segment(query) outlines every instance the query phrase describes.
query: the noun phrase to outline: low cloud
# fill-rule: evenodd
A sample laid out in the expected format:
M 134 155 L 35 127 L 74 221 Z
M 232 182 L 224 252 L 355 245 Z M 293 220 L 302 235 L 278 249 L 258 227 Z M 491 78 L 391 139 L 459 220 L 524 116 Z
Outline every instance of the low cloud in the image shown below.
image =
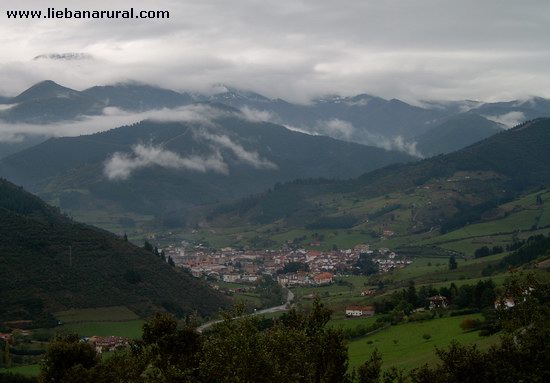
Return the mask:
M 316 127 L 313 129 L 318 133 L 327 135 L 334 138 L 348 140 L 351 138 L 354 133 L 354 127 L 350 122 L 338 119 L 334 119 L 318 121 Z
M 312 131 L 305 128 L 301 128 L 291 125 L 284 125 L 284 127 L 291 131 L 297 132 L 310 135 L 313 135 L 316 136 L 321 134 Z
M 257 169 L 276 169 L 278 168 L 276 164 L 266 159 L 261 158 L 259 154 L 255 151 L 248 151 L 240 145 L 234 142 L 226 135 L 217 135 L 206 133 L 202 133 L 202 136 L 220 147 L 230 150 L 240 161 L 249 165 Z
M 389 138 L 385 137 L 381 137 L 379 141 L 374 144 L 387 150 L 394 150 L 398 151 L 403 152 L 412 156 L 422 158 L 423 156 L 421 152 L 417 148 L 417 142 L 413 141 L 408 142 L 401 136 L 398 136 Z
M 210 127 L 215 126 L 215 119 L 233 114 L 204 104 L 194 104 L 172 109 L 166 108 L 135 113 L 112 107 L 105 108 L 102 115 L 94 116 L 84 116 L 74 121 L 65 121 L 49 124 L 6 123 L 0 121 L 0 142 L 13 142 L 13 136 L 21 137 L 25 135 L 34 136 L 59 137 L 71 137 L 96 133 L 139 122 L 147 119 L 164 122 L 172 121 L 197 124 Z
M 373 146 L 385 149 L 403 152 L 412 156 L 422 158 L 422 153 L 417 148 L 417 142 L 413 141 L 406 141 L 401 135 L 390 137 L 374 134 L 365 129 L 359 129 L 353 126 L 350 122 L 338 119 L 333 119 L 329 120 L 323 120 L 318 122 L 315 127 L 298 128 L 290 126 L 287 126 L 288 129 L 314 135 L 326 135 L 334 138 L 352 142 L 360 143 L 366 145 Z
M 24 141 L 25 139 L 25 135 L 19 133 L 13 132 L 4 132 L 0 131 L 0 143 L 19 143 Z
M 132 154 L 118 152 L 114 153 L 104 164 L 104 174 L 111 180 L 127 180 L 134 171 L 144 168 L 156 166 L 172 169 L 177 169 L 188 170 L 203 173 L 210 171 L 222 174 L 228 174 L 228 167 L 218 151 L 208 157 L 204 157 L 195 155 L 183 157 L 176 153 L 165 149 L 159 146 L 139 144 L 132 147 Z
M 507 128 L 511 128 L 525 121 L 526 119 L 524 113 L 518 111 L 515 111 L 500 115 L 488 115 L 482 116 L 492 121 L 499 123 L 503 125 Z
M 240 109 L 240 110 L 244 117 L 246 119 L 253 122 L 276 122 L 278 119 L 272 112 L 263 110 L 259 110 L 246 106 Z
M 18 104 L 0 104 L 0 111 L 8 110 L 12 108 Z

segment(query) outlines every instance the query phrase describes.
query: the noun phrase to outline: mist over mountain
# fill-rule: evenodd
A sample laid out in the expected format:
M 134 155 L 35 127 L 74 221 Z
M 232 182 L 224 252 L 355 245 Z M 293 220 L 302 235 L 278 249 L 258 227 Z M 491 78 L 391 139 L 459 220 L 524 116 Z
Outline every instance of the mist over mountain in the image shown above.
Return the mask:
M 90 135 L 52 139 L 3 159 L 0 163 L 0 174 L 12 181 L 22 185 L 52 201 L 60 201 L 61 206 L 103 210 L 116 209 L 152 214 L 240 197 L 265 190 L 277 182 L 283 182 L 298 178 L 312 178 L 321 177 L 345 179 L 394 163 L 413 161 L 414 157 L 398 152 L 341 141 L 325 136 L 318 136 L 294 132 L 276 124 L 252 121 L 237 110 L 224 105 L 198 104 L 185 107 L 175 121 L 146 120 L 140 123 Z
M 488 213 L 502 201 L 508 201 L 528 191 L 535 191 L 550 184 L 550 172 L 546 165 L 550 159 L 550 118 L 527 122 L 514 128 L 496 134 L 458 151 L 407 164 L 398 164 L 379 169 L 350 180 L 300 180 L 281 185 L 271 191 L 218 207 L 208 217 L 212 226 L 228 224 L 238 226 L 248 223 L 267 224 L 276 222 L 286 228 L 303 227 L 325 218 L 346 218 L 349 223 L 360 225 L 370 220 L 376 212 L 342 205 L 322 203 L 318 201 L 336 200 L 359 201 L 377 197 L 389 199 L 390 192 L 405 195 L 415 195 L 420 190 L 433 194 L 429 203 L 407 206 L 395 205 L 405 209 L 414 209 L 414 230 L 422 232 L 441 227 L 445 230 L 462 226 L 477 219 L 484 213 Z M 285 209 L 280 208 L 283 200 Z
M 145 113 L 170 114 L 179 108 L 198 102 L 224 104 L 238 109 L 252 119 L 271 122 L 285 126 L 289 129 L 316 135 L 324 135 L 341 140 L 365 144 L 391 150 L 398 150 L 417 157 L 425 157 L 435 153 L 444 153 L 464 147 L 495 131 L 484 126 L 495 126 L 491 121 L 507 129 L 529 119 L 550 115 L 550 100 L 536 97 L 524 100 L 490 103 L 469 100 L 452 102 L 446 101 L 427 101 L 414 106 L 393 98 L 389 100 L 363 93 L 352 97 L 330 96 L 317 98 L 306 104 L 291 103 L 281 99 L 271 99 L 257 93 L 222 85 L 215 87 L 214 95 L 179 92 L 139 83 L 122 83 L 104 86 L 96 86 L 80 91 L 64 87 L 52 81 L 44 81 L 36 84 L 15 97 L 0 98 L 0 142 L 6 143 L 27 141 L 29 136 L 70 136 L 93 133 L 149 118 Z M 461 139 L 448 145 L 449 121 L 453 121 L 465 112 L 479 117 L 473 125 L 463 122 L 464 130 L 455 123 L 456 132 L 460 132 Z M 0 149 L 0 158 L 15 151 Z M 60 132 L 59 125 L 68 127 Z M 88 130 L 82 131 L 81 127 L 86 125 Z
M 501 124 L 487 119 L 477 114 L 468 112 L 454 115 L 437 126 L 415 138 L 418 144 L 417 149 L 426 156 L 431 156 L 455 151 L 482 140 L 502 131 L 504 128 Z

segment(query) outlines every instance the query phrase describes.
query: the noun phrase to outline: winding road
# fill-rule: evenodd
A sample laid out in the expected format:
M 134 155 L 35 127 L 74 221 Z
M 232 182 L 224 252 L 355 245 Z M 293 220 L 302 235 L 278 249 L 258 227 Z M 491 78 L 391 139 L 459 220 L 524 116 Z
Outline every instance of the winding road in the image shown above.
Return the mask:
M 290 289 L 286 289 L 287 291 L 287 299 L 285 304 L 264 309 L 255 311 L 254 313 L 249 314 L 239 317 L 233 319 L 236 319 L 248 316 L 256 315 L 260 315 L 264 314 L 288 311 L 294 298 L 294 294 Z M 223 318 L 218 320 L 213 320 L 206 323 L 198 327 L 197 328 L 197 332 L 201 333 L 205 330 L 214 325 L 223 321 Z

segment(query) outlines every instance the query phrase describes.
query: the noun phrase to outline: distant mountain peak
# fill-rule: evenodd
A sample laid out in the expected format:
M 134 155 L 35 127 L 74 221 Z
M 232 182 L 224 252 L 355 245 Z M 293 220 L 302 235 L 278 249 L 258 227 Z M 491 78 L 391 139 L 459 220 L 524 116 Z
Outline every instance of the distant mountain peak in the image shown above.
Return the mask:
M 258 102 L 271 101 L 270 99 L 258 93 L 251 91 L 222 84 L 218 84 L 213 87 L 217 91 L 211 98 L 216 100 L 241 99 Z
M 77 95 L 79 92 L 69 88 L 62 86 L 51 80 L 44 80 L 32 86 L 17 96 L 12 100 L 15 102 L 20 102 L 29 101 L 35 99 L 49 98 L 60 97 L 69 97 Z

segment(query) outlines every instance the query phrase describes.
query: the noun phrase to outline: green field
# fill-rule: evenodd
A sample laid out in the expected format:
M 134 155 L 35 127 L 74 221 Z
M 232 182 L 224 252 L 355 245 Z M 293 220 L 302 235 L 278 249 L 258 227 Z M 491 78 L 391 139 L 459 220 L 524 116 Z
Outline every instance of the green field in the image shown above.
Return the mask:
M 349 349 L 350 367 L 356 367 L 367 360 L 376 347 L 382 355 L 385 368 L 394 366 L 399 368 L 410 369 L 417 367 L 425 363 L 432 363 L 436 361 L 435 348 L 448 346 L 453 339 L 463 343 L 474 343 L 483 348 L 495 343 L 499 336 L 480 337 L 477 332 L 465 332 L 458 326 L 465 318 L 480 319 L 480 314 L 466 316 L 448 317 L 419 322 L 406 323 L 391 327 L 374 334 L 349 343 Z M 423 338 L 424 333 L 432 336 L 427 340 Z
M 65 323 L 71 323 L 97 321 L 132 321 L 140 318 L 131 310 L 124 306 L 115 306 L 113 307 L 109 307 L 86 309 L 73 309 L 55 313 L 55 317 Z
M 57 331 L 63 333 L 76 333 L 82 336 L 121 336 L 133 339 L 139 339 L 142 335 L 142 329 L 144 322 L 143 320 L 132 320 L 134 321 L 114 322 L 109 321 L 95 322 L 89 322 L 66 324 L 57 328 Z
M 27 376 L 38 376 L 38 375 L 40 371 L 40 365 L 38 364 L 32 364 L 34 365 L 29 365 L 13 367 L 9 368 L 0 368 L 0 373 L 7 372 L 24 375 Z
M 100 336 L 123 336 L 135 339 L 141 338 L 144 321 L 140 319 L 134 312 L 123 306 L 117 306 L 115 307 L 109 307 L 89 309 L 74 309 L 55 313 L 56 317 L 63 322 L 62 326 L 56 328 L 56 331 L 63 333 L 76 333 L 82 336 L 91 336 L 95 335 Z
M 371 317 L 363 318 L 351 318 L 333 319 L 329 321 L 328 325 L 338 328 L 345 329 L 350 328 L 354 328 L 360 325 L 367 326 L 371 325 L 375 323 L 377 318 L 375 315 Z

